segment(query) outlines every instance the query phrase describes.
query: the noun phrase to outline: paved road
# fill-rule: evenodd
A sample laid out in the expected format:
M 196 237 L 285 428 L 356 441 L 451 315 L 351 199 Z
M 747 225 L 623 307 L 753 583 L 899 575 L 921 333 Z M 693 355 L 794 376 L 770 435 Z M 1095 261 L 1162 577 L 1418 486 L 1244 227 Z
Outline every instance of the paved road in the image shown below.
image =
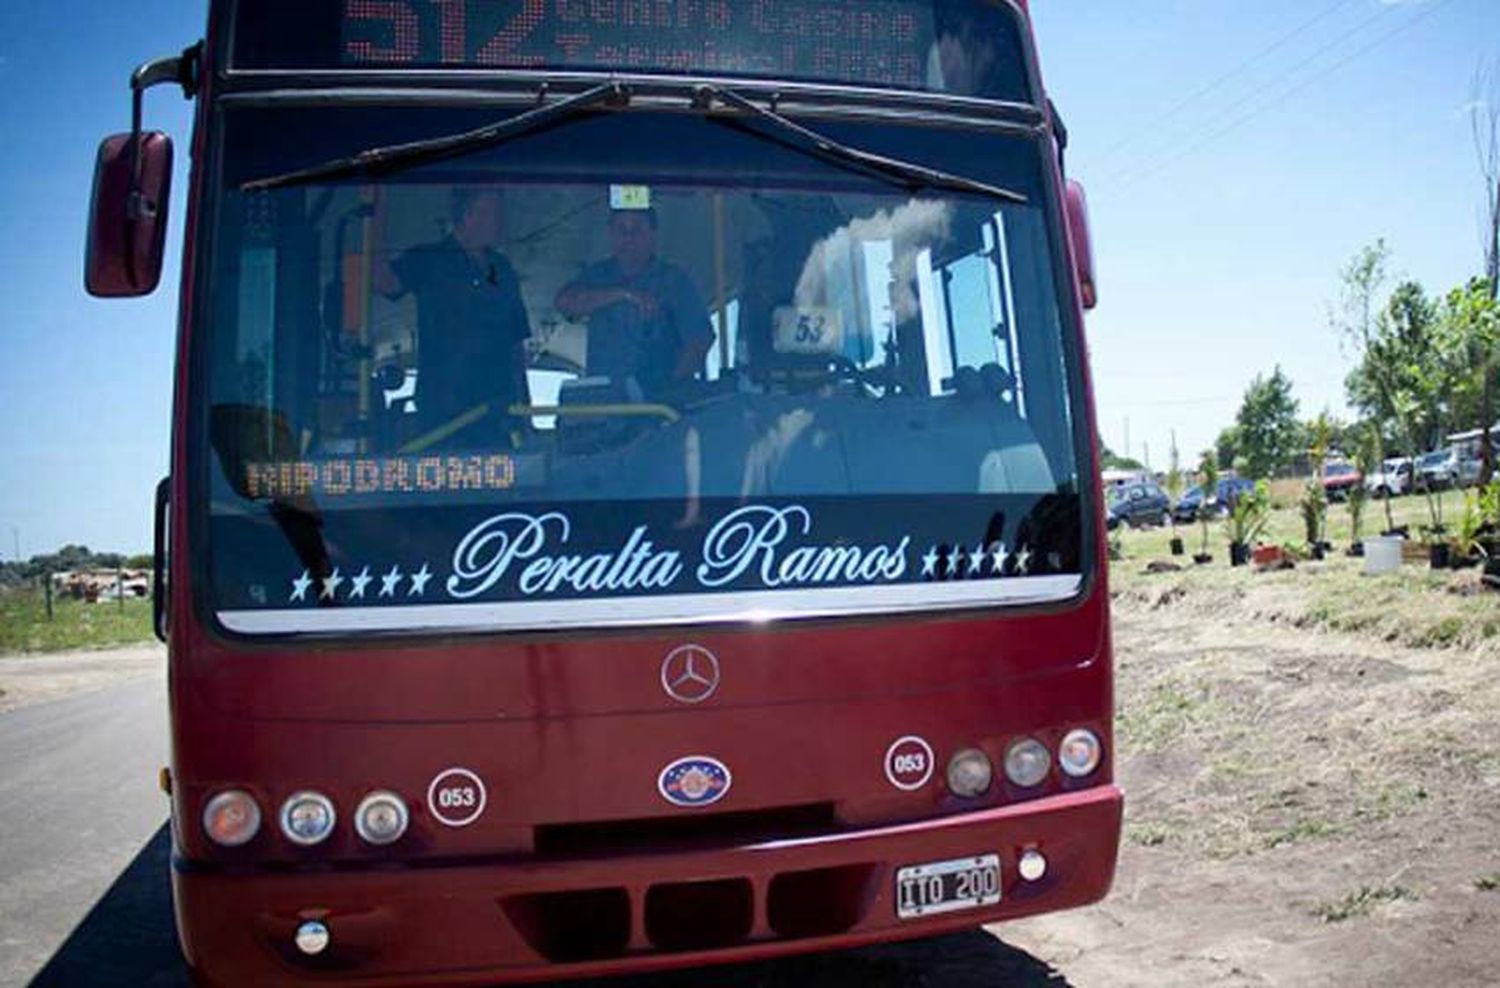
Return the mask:
M 113 688 L 0 714 L 0 985 L 182 988 L 189 983 L 174 941 L 168 879 L 170 845 L 164 798 L 155 787 L 156 770 L 166 760 L 165 681 L 158 673 Z M 687 988 L 709 982 L 729 988 L 791 988 L 795 986 L 940 986 L 956 988 L 1068 986 L 1062 974 L 1043 962 L 977 931 L 909 943 L 720 969 L 590 983 L 592 988 Z
M 168 805 L 156 786 L 156 772 L 167 760 L 164 674 L 159 672 L 111 688 L 27 707 L 0 716 L 0 903 L 0 984 L 22 984 L 44 965 L 117 876 L 124 873 L 164 823 Z

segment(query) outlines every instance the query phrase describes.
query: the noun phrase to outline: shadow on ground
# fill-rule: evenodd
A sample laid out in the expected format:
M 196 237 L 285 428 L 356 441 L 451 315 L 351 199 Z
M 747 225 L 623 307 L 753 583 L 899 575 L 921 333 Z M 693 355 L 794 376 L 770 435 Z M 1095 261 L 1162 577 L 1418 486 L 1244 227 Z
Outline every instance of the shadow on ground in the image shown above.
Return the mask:
M 1062 974 L 1038 959 L 978 930 L 916 941 L 728 967 L 674 972 L 660 975 L 568 982 L 563 988 L 683 988 L 711 983 L 720 988 L 793 988 L 797 986 L 844 986 L 864 988 L 1000 988 L 1068 988 Z M 164 823 L 33 980 L 32 988 L 87 985 L 99 988 L 177 988 L 191 983 L 176 944 L 169 888 L 170 834 Z

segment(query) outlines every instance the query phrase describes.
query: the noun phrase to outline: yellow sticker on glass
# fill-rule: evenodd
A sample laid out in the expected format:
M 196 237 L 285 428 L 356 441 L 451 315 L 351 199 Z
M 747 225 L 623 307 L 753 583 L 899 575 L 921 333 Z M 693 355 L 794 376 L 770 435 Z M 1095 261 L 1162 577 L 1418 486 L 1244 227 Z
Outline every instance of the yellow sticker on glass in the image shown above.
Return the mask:
M 647 210 L 651 208 L 651 190 L 649 186 L 643 185 L 610 185 L 610 207 L 614 210 L 632 210 L 636 211 Z

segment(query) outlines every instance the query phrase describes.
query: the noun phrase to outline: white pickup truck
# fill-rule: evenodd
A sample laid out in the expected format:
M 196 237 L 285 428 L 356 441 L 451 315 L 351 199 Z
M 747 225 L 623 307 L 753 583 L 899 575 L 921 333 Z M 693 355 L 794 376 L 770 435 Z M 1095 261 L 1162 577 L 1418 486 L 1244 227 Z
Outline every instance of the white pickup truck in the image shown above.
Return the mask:
M 1412 459 L 1405 457 L 1385 459 L 1382 464 L 1380 470 L 1367 475 L 1364 479 L 1365 488 L 1371 494 L 1377 497 L 1391 497 L 1405 495 L 1412 490 L 1414 469 Z

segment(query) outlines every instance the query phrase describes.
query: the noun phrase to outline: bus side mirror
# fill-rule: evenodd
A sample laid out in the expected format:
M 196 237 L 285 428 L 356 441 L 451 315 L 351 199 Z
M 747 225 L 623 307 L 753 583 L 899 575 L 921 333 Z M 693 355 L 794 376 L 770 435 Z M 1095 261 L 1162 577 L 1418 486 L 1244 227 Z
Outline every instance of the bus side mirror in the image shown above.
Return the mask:
M 132 297 L 150 294 L 159 282 L 164 249 L 173 154 L 171 138 L 159 131 L 115 134 L 102 141 L 97 158 L 90 209 L 85 278 L 87 293 L 97 297 Z
M 1078 181 L 1070 180 L 1066 183 L 1065 210 L 1075 272 L 1084 308 L 1091 311 L 1097 304 L 1097 289 L 1086 195 L 1083 187 Z

